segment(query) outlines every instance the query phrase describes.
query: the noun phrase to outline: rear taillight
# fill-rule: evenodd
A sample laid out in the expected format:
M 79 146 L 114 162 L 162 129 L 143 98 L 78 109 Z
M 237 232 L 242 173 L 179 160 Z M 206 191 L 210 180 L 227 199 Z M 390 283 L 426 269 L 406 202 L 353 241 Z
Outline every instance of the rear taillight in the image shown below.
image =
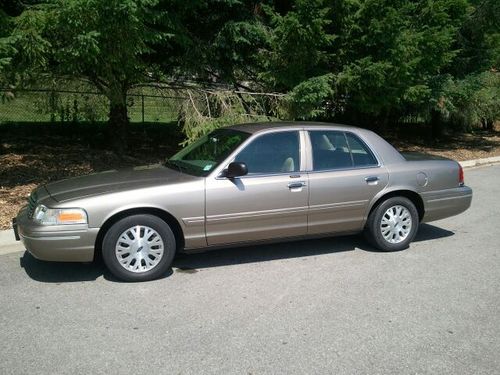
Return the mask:
M 464 174 L 462 166 L 459 163 L 459 186 L 464 186 Z

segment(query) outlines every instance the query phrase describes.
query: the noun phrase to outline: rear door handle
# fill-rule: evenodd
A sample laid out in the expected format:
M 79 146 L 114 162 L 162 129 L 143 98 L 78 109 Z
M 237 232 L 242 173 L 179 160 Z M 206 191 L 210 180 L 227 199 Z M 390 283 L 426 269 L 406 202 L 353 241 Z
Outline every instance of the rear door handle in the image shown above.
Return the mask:
M 306 186 L 306 183 L 303 181 L 299 181 L 297 182 L 291 182 L 288 184 L 288 188 L 291 189 L 300 188 Z
M 380 179 L 376 176 L 368 176 L 370 177 L 366 177 L 365 180 L 368 183 L 375 182 L 379 180 Z

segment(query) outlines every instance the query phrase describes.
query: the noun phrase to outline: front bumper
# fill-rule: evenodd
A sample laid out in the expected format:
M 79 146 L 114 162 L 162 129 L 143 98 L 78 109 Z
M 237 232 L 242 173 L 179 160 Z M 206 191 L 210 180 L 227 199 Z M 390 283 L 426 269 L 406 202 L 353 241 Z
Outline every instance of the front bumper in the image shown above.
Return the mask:
M 473 193 L 471 188 L 466 186 L 456 188 L 422 193 L 424 204 L 425 213 L 424 215 L 423 222 L 428 222 L 438 220 L 459 214 L 467 210 L 471 205 Z
M 16 240 L 22 241 L 26 249 L 37 259 L 50 261 L 73 262 L 85 262 L 92 261 L 94 257 L 95 243 L 99 228 L 90 228 L 86 225 L 70 225 L 44 226 L 38 225 L 28 218 L 27 211 L 24 207 L 15 219 L 13 219 L 13 227 Z

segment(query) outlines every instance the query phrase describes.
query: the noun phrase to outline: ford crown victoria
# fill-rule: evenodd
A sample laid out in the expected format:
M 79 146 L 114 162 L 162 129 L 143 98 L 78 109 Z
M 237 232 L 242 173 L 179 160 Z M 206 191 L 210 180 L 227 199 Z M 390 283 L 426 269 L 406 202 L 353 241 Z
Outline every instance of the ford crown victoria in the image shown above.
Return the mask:
M 422 155 L 403 155 L 375 133 L 361 128 L 321 123 L 258 123 L 232 126 L 216 130 L 188 146 L 162 164 L 101 173 L 54 182 L 39 187 L 30 195 L 28 203 L 13 221 L 16 236 L 33 256 L 42 260 L 88 262 L 100 252 L 107 267 L 117 278 L 128 281 L 150 280 L 165 275 L 177 251 L 192 252 L 212 248 L 261 242 L 364 232 L 374 247 L 384 251 L 395 251 L 407 248 L 417 232 L 419 223 L 441 219 L 464 212 L 471 205 L 472 191 L 465 185 L 461 166 L 455 161 Z

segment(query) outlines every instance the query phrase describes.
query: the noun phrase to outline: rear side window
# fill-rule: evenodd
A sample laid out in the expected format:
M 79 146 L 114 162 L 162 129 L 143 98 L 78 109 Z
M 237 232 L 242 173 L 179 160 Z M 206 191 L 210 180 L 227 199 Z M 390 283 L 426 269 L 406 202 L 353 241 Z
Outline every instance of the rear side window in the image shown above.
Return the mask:
M 309 131 L 312 148 L 313 160 L 313 169 L 316 171 L 340 169 L 359 167 L 374 166 L 378 164 L 375 158 L 371 152 L 359 138 L 352 134 L 339 131 Z
M 358 137 L 351 133 L 346 133 L 347 140 L 352 156 L 355 167 L 376 166 L 378 163 L 376 159 L 372 153 L 368 148 Z
M 326 170 L 348 168 L 352 167 L 352 161 L 347 141 L 343 132 L 335 131 L 312 131 L 309 133 L 312 146 L 313 156 L 313 167 L 315 171 Z

